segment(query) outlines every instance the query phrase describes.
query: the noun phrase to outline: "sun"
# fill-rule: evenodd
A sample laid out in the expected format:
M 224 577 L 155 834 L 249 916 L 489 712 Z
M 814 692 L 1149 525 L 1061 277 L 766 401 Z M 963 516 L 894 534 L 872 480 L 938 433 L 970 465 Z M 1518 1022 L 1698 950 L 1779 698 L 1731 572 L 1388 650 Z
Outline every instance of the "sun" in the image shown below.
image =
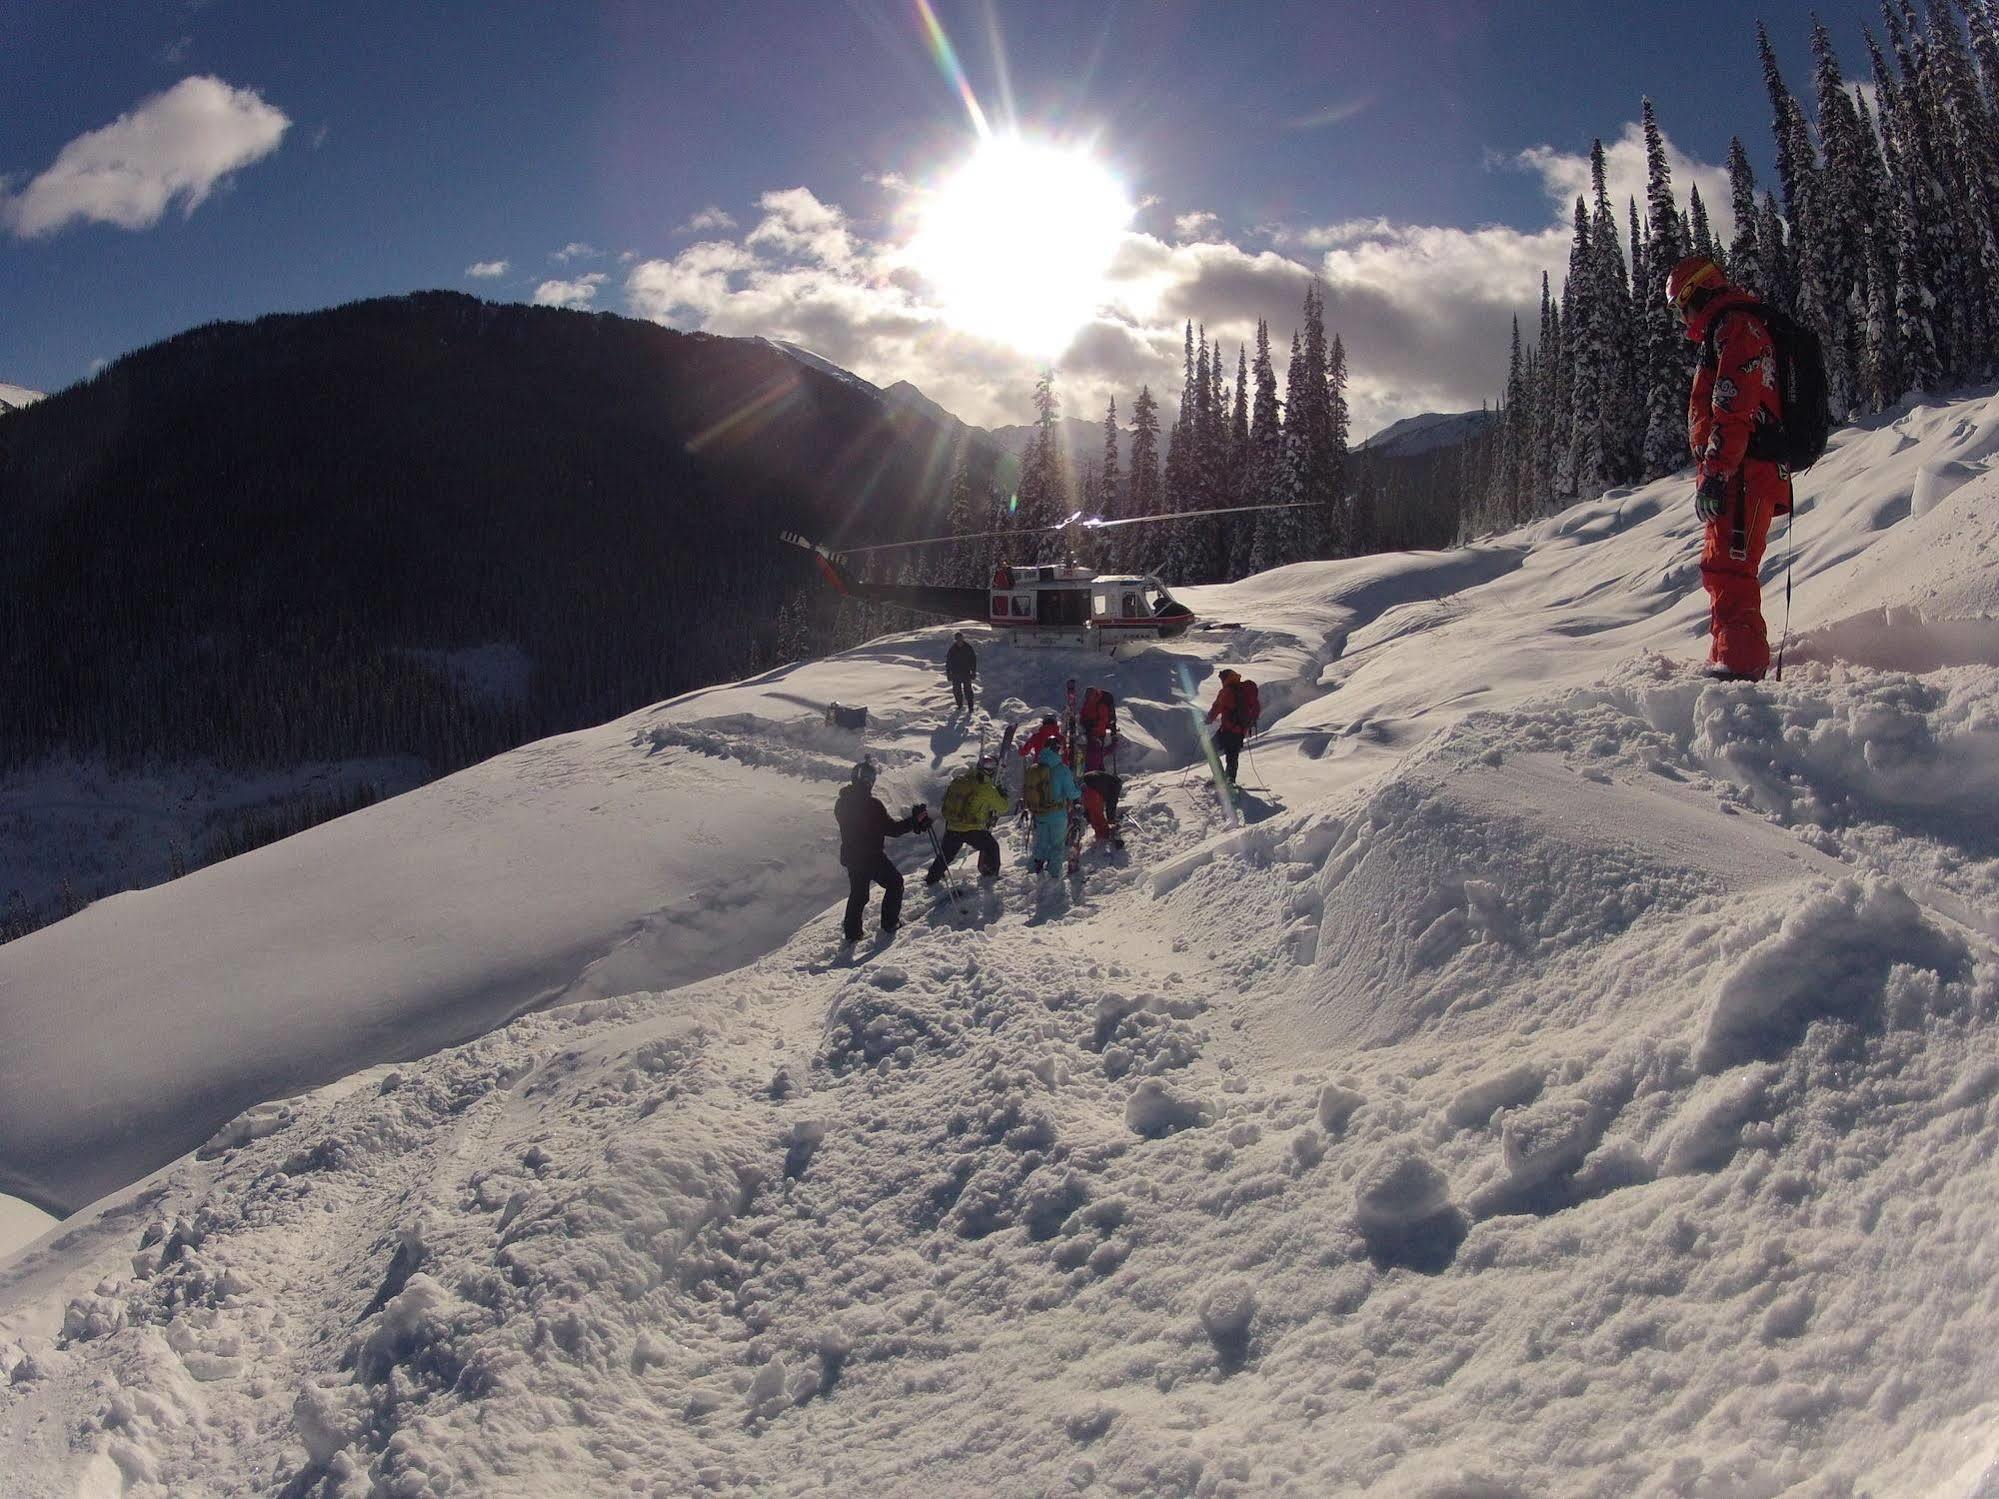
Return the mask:
M 909 261 L 933 288 L 946 318 L 957 327 L 1046 359 L 1060 354 L 1108 298 L 1107 273 L 1134 208 L 1119 180 L 1086 151 L 1005 135 L 985 139 L 972 157 L 926 196 L 909 250 Z

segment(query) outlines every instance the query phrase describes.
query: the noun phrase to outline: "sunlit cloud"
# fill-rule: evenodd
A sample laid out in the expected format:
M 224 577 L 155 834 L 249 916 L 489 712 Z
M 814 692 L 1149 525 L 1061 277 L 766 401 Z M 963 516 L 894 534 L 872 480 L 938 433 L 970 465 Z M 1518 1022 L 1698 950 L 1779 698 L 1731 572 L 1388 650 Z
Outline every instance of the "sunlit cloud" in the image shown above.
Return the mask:
M 588 243 L 578 241 L 569 243 L 560 249 L 550 253 L 550 259 L 563 263 L 567 263 L 574 260 L 594 258 L 602 253 Z
M 1220 221 L 1215 214 L 1203 211 L 1191 211 L 1175 216 L 1173 229 L 1182 240 L 1196 238 L 1220 227 Z
M 511 263 L 504 259 L 476 262 L 466 268 L 465 275 L 477 279 L 494 279 L 505 275 Z
M 841 208 L 823 203 L 804 186 L 764 193 L 758 201 L 765 216 L 745 238 L 746 246 L 766 246 L 783 253 L 802 255 L 833 268 L 851 264 L 854 257 L 854 241 Z
M 703 241 L 690 246 L 671 259 L 645 260 L 631 269 L 625 284 L 629 307 L 640 316 L 671 325 L 698 328 L 725 308 L 739 285 L 730 279 L 760 268 L 765 264 L 753 252 L 727 241 Z
M 1574 199 L 1593 200 L 1590 154 L 1562 152 L 1544 144 L 1518 153 L 1502 162 L 1539 176 L 1563 229 L 1570 228 Z M 1605 143 L 1606 182 L 1609 199 L 1622 224 L 1628 200 L 1635 198 L 1642 216 L 1647 202 L 1646 148 L 1641 124 L 1630 121 L 1616 139 Z M 1726 167 L 1701 161 L 1684 153 L 1662 134 L 1675 193 L 1684 207 L 1690 183 L 1698 186 L 1716 232 L 1733 235 L 1731 198 Z
M 599 287 L 608 278 L 604 272 L 594 272 L 573 280 L 550 279 L 537 286 L 533 298 L 534 305 L 585 309 L 593 304 Z
M 1495 169 L 1532 171 L 1547 192 L 1548 214 L 1540 227 L 1421 225 L 1374 217 L 1323 223 L 1267 223 L 1232 239 L 1204 215 L 1190 214 L 1152 232 L 1130 227 L 1119 236 L 1098 307 L 1056 356 L 1057 388 L 1066 413 L 1095 420 L 1113 395 L 1125 413 L 1140 384 L 1149 384 L 1169 425 L 1181 385 L 1184 324 L 1197 323 L 1233 369 L 1237 345 L 1252 345 L 1258 319 L 1268 319 L 1280 374 L 1311 278 L 1326 284 L 1328 325 L 1347 345 L 1355 437 L 1421 411 L 1476 409 L 1503 389 L 1511 318 L 1535 336 L 1543 271 L 1558 294 L 1567 260 L 1574 189 L 1588 186 L 1589 156 L 1539 148 L 1494 160 Z M 674 327 L 793 341 L 882 386 L 904 379 L 967 421 L 989 426 L 1027 421 L 1039 360 L 1002 339 L 962 327 L 913 266 L 901 230 L 867 231 L 841 207 L 799 186 L 763 195 L 759 223 L 738 238 L 714 237 L 632 267 L 623 282 L 628 310 Z M 1719 233 L 1726 232 L 1726 173 L 1668 147 L 1678 193 L 1697 180 Z M 1607 151 L 1613 192 L 1643 191 L 1642 136 L 1632 127 Z
M 699 210 L 684 223 L 674 229 L 675 234 L 730 230 L 737 227 L 737 219 L 717 205 L 709 205 Z
M 159 61 L 169 66 L 177 66 L 184 60 L 194 41 L 194 37 L 189 34 L 183 34 L 163 47 L 159 55 Z
M 185 218 L 230 180 L 231 174 L 275 152 L 291 122 L 283 111 L 265 102 L 255 90 L 234 88 L 213 76 L 192 76 L 141 103 L 113 123 L 73 139 L 19 194 L 0 198 L 0 219 L 19 237 L 48 235 L 76 222 L 99 223 L 130 230 L 150 229 L 177 202 Z

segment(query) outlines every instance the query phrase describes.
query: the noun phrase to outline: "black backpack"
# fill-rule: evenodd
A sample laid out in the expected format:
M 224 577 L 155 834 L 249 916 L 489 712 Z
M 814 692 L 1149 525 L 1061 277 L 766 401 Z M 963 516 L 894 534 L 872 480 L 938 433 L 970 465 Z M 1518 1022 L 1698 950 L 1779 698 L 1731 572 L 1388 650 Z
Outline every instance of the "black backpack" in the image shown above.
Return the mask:
M 1822 343 L 1816 332 L 1779 309 L 1757 301 L 1731 311 L 1748 311 L 1763 321 L 1772 340 L 1783 419 L 1777 428 L 1760 430 L 1752 437 L 1748 456 L 1784 465 L 1794 474 L 1810 468 L 1825 451 L 1832 428 Z M 1709 363 L 1717 362 L 1718 317 L 1707 333 L 1705 354 Z

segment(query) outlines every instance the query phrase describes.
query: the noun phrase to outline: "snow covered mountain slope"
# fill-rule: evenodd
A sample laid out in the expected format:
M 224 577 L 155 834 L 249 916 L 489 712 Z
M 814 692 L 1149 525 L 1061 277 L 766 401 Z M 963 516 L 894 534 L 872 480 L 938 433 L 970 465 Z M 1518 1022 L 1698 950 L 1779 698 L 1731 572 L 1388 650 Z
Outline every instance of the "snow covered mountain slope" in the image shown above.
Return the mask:
M 981 646 L 994 714 L 1050 704 L 1070 671 L 1113 687 L 1127 733 L 1127 853 L 1090 853 L 1081 885 L 1033 883 L 1021 869 L 933 908 L 915 886 L 904 933 L 840 954 L 829 807 L 836 780 L 865 743 L 895 800 L 931 799 L 979 727 L 945 714 L 941 629 L 701 694 L 517 753 L 236 862 L 255 873 L 123 896 L 0 951 L 0 1148 L 11 1172 L 64 1206 L 126 1181 L 0 1270 L 0 1439 L 21 1493 L 552 1494 L 1742 1495 L 1989 1495 L 1999 1483 L 1999 773 L 1999 630 L 1990 607 L 1999 481 L 1982 469 L 1999 399 L 1988 393 L 1848 432 L 1799 488 L 1795 646 L 1782 684 L 1714 685 L 1692 673 L 1703 618 L 1685 481 L 1614 495 L 1462 551 L 1294 567 L 1189 598 L 1220 628 L 1121 663 Z M 1207 786 L 1179 679 L 1206 697 L 1227 660 L 1264 684 L 1240 826 Z M 817 717 L 829 696 L 878 710 L 864 735 L 833 734 Z M 521 1016 L 413 1063 L 398 1058 Z
M 42 399 L 44 393 L 25 387 L 0 381 L 0 412 L 24 407 Z
M 1378 455 L 1396 457 L 1412 457 L 1462 443 L 1490 424 L 1492 417 L 1488 411 L 1470 411 L 1459 413 L 1425 413 L 1398 420 L 1362 441 L 1358 446 Z

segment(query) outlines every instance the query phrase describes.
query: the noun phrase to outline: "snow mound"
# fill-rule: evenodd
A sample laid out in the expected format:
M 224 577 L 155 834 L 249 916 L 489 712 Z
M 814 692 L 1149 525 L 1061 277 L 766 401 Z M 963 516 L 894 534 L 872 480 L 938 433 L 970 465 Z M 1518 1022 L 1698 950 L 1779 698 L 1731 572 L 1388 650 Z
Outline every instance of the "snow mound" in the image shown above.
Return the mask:
M 1970 958 L 1962 942 L 1934 928 L 1903 889 L 1881 880 L 1849 880 L 1804 893 L 1784 914 L 1776 930 L 1754 942 L 1724 971 L 1704 1009 L 1694 1060 L 1705 1072 L 1721 1072 L 1793 1043 L 1812 1020 L 1827 1016 L 1875 1026 L 1891 1018 L 1910 1025 L 1927 1009 L 1962 997 Z
M 1460 553 L 1301 566 L 1193 595 L 1217 629 L 1125 662 L 997 649 L 981 657 L 987 717 L 946 713 L 940 630 L 901 636 L 524 749 L 220 879 L 67 922 L 0 952 L 0 1162 L 66 1198 L 127 1182 L 0 1268 L 0 1409 L 28 1492 L 203 1492 L 233 1484 L 316 1499 L 364 1494 L 1092 1492 L 1175 1495 L 1975 1494 L 1991 1470 L 1999 1223 L 1999 852 L 1990 764 L 1999 668 L 1973 659 L 1915 670 L 1819 658 L 1757 687 L 1702 679 L 1695 524 L 1682 480 L 1609 496 Z M 1034 880 L 1013 857 L 996 883 L 934 904 L 914 881 L 900 932 L 850 952 L 838 940 L 830 791 L 862 748 L 881 761 L 890 802 L 919 799 L 1072 674 L 1112 686 L 1127 727 L 1126 856 L 1087 853 L 1081 879 Z M 1987 394 L 1848 432 L 1800 484 L 1800 626 L 1945 602 L 1982 626 L 1956 539 L 1984 537 L 1983 472 L 1913 513 L 1919 466 L 1999 453 L 1999 399 Z M 1224 662 L 1263 681 L 1269 717 L 1232 804 L 1206 778 L 1182 682 L 1204 699 Z M 867 734 L 832 736 L 819 716 L 828 700 L 870 705 Z M 306 1064 L 271 1038 L 281 1021 L 323 1048 Z

